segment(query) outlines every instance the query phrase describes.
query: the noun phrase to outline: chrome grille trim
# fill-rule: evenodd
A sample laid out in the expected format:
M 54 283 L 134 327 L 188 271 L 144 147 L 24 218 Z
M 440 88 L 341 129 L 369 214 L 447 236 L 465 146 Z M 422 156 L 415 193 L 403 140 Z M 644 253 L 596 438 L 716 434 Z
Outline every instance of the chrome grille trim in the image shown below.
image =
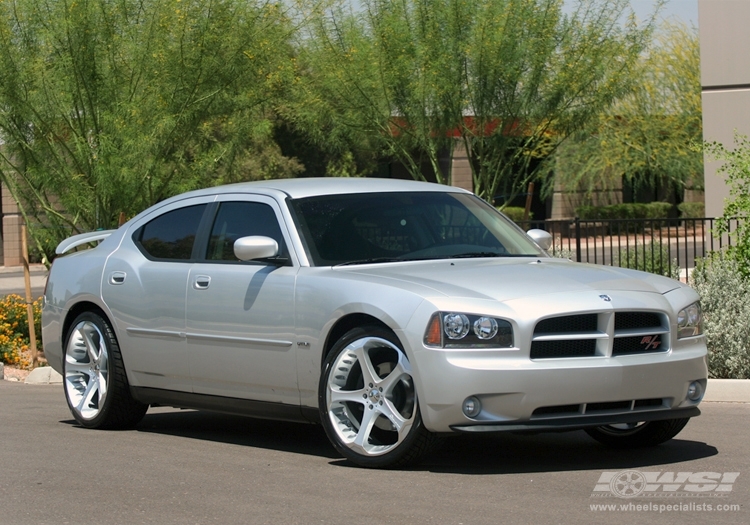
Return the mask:
M 561 316 L 548 318 L 538 321 L 534 329 L 529 356 L 531 360 L 544 359 L 602 357 L 615 357 L 667 352 L 670 347 L 670 328 L 668 316 L 662 312 L 650 311 L 608 311 L 604 312 Z

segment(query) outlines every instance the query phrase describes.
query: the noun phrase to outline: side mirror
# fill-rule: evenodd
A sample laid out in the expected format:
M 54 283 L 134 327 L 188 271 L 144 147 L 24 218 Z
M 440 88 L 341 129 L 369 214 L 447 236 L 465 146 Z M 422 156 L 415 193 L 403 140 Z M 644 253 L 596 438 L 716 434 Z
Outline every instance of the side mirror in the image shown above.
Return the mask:
M 527 235 L 539 245 L 543 250 L 547 251 L 552 247 L 553 237 L 547 232 L 543 230 L 539 229 L 532 229 L 527 232 Z
M 240 260 L 247 261 L 272 257 L 277 256 L 279 251 L 278 243 L 274 239 L 263 236 L 249 236 L 243 237 L 236 240 L 233 246 L 235 256 Z

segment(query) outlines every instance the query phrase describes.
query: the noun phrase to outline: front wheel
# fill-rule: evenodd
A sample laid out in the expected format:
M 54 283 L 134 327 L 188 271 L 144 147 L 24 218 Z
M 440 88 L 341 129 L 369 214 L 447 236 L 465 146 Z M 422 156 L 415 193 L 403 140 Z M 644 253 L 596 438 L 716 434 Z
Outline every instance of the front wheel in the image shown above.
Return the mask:
M 67 336 L 63 364 L 64 388 L 66 399 L 72 414 L 78 423 L 85 427 L 114 429 L 129 428 L 138 423 L 146 413 L 148 405 L 137 402 L 131 397 L 119 346 L 111 326 L 106 319 L 94 312 L 85 312 L 78 316 L 73 322 Z
M 378 327 L 365 327 L 351 330 L 336 343 L 325 360 L 319 386 L 319 406 L 322 423 L 328 437 L 338 452 L 359 466 L 375 468 L 401 467 L 415 462 L 428 452 L 434 441 L 434 436 L 423 427 L 411 366 L 395 335 L 388 330 Z
M 688 423 L 689 417 L 677 419 L 610 425 L 584 429 L 592 438 L 608 446 L 616 448 L 633 448 L 655 446 L 665 442 L 676 436 Z

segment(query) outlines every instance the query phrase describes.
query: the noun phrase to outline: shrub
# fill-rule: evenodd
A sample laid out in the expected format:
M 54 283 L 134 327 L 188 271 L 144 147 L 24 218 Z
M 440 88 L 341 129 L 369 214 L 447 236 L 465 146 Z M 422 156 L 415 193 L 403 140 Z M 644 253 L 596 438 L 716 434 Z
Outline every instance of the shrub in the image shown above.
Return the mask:
M 507 206 L 499 210 L 513 221 L 517 223 L 525 221 L 524 220 L 525 207 L 521 207 Z M 530 221 L 533 217 L 533 213 L 530 212 L 528 218 Z
M 650 219 L 665 219 L 669 218 L 670 214 L 674 208 L 673 204 L 665 202 L 652 202 L 645 205 L 645 212 L 646 216 L 643 218 Z
M 670 259 L 670 255 L 668 245 L 656 242 L 652 242 L 648 244 L 641 244 L 621 250 L 618 255 L 619 261 L 619 266 L 661 275 L 675 279 L 679 279 L 680 275 L 680 268 L 675 259 Z
M 577 216 L 583 220 L 601 220 L 624 219 L 667 219 L 673 208 L 673 204 L 661 202 L 653 202 L 648 204 L 640 203 L 632 203 L 618 204 L 603 206 L 579 206 L 575 211 Z
M 727 248 L 727 254 L 738 262 L 738 268 L 745 276 L 750 276 L 750 220 L 750 165 L 750 140 L 747 136 L 735 133 L 734 141 L 736 146 L 732 149 L 728 149 L 721 144 L 714 142 L 705 144 L 705 150 L 710 158 L 724 162 L 717 170 L 717 174 L 723 174 L 729 189 L 730 196 L 725 201 L 724 213 L 717 222 L 716 233 L 721 234 L 729 234 L 733 239 L 732 245 Z M 730 232 L 730 222 L 737 219 L 736 229 Z
M 26 367 L 30 366 L 29 345 L 29 332 L 27 314 L 27 307 L 25 299 L 15 294 L 9 294 L 0 301 L 0 361 L 8 364 Z M 41 298 L 33 303 L 34 319 L 37 341 L 40 341 L 41 325 Z M 38 349 L 41 350 L 41 346 L 38 342 Z
M 583 206 L 576 208 L 576 214 L 581 220 L 596 221 L 614 221 L 605 224 L 607 235 L 617 235 L 642 232 L 644 227 L 660 228 L 663 224 L 661 219 L 668 219 L 673 207 L 671 203 L 658 202 L 646 203 L 631 203 L 602 206 Z M 652 221 L 640 223 L 615 222 L 619 220 L 635 220 Z
M 684 202 L 678 205 L 678 209 L 681 217 L 686 218 L 705 218 L 705 204 L 700 202 Z
M 691 274 L 690 283 L 700 295 L 704 319 L 704 328 L 708 349 L 708 364 L 710 377 L 721 378 L 750 379 L 750 323 L 747 322 L 750 317 L 750 279 L 740 271 L 741 265 L 736 259 L 719 254 L 714 254 L 710 257 L 696 262 L 696 267 Z

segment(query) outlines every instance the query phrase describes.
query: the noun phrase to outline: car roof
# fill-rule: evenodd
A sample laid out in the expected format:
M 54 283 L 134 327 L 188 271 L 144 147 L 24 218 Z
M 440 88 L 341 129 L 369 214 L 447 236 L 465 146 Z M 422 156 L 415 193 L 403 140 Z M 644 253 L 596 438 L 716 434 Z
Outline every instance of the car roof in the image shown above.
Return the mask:
M 182 198 L 187 197 L 233 193 L 256 193 L 272 195 L 281 192 L 294 199 L 324 195 L 362 193 L 405 192 L 448 192 L 471 193 L 460 188 L 446 185 L 409 180 L 374 178 L 357 178 L 331 177 L 329 178 L 313 178 L 279 179 L 238 183 L 202 189 L 178 196 Z

